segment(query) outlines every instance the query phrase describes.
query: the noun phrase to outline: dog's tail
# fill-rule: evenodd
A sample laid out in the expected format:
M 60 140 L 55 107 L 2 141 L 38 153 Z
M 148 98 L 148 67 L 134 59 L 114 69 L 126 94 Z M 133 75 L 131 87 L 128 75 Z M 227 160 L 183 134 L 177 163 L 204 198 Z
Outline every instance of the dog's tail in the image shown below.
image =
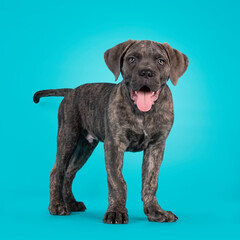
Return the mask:
M 39 91 L 35 93 L 33 97 L 33 101 L 36 103 L 38 103 L 41 97 L 56 96 L 65 96 L 73 90 L 74 89 L 68 88 L 65 88 L 61 89 L 52 89 Z

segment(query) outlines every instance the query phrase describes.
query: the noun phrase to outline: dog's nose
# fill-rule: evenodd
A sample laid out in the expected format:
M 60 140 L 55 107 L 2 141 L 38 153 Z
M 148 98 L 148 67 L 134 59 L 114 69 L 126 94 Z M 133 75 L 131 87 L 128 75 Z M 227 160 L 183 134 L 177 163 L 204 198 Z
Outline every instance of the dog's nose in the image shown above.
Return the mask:
M 139 72 L 139 76 L 146 78 L 150 78 L 153 77 L 153 71 L 152 71 L 149 69 L 145 69 L 140 71 Z

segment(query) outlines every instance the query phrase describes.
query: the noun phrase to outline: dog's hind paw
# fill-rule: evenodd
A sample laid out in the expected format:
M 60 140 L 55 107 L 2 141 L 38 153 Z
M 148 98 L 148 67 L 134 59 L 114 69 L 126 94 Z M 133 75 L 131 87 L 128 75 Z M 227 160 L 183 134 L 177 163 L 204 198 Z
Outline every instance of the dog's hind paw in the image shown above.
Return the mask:
M 105 217 L 104 215 L 103 221 L 104 223 L 113 224 L 124 224 L 128 223 L 128 215 L 127 213 L 117 212 L 106 212 Z
M 76 202 L 72 202 L 67 204 L 69 209 L 73 212 L 84 212 L 86 209 L 86 207 L 83 202 L 79 202 L 75 201 Z
M 68 210 L 67 206 L 63 203 L 50 203 L 48 209 L 50 213 L 50 214 L 55 215 L 70 215 L 71 212 Z

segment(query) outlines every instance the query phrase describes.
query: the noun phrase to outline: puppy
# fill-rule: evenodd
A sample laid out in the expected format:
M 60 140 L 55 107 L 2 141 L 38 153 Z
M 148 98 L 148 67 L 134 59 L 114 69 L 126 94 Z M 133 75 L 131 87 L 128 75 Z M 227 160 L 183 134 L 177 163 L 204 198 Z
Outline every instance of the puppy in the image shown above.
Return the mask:
M 117 224 L 128 223 L 128 216 L 126 206 L 126 183 L 122 175 L 123 157 L 125 151 L 137 152 L 144 151 L 142 170 L 142 198 L 144 211 L 150 221 L 163 222 L 173 222 L 177 220 L 177 216 L 171 212 L 163 210 L 159 205 L 156 197 L 159 169 L 162 162 L 166 139 L 173 125 L 174 117 L 172 95 L 167 84 L 168 78 L 175 85 L 188 67 L 188 58 L 184 54 L 173 48 L 168 44 L 146 40 L 142 41 L 129 40 L 115 46 L 104 53 L 104 58 L 107 66 L 113 72 L 116 81 L 122 73 L 123 80 L 119 84 L 99 83 L 82 85 L 74 89 L 43 90 L 35 93 L 34 98 L 35 103 L 39 102 L 40 97 L 49 96 L 65 96 L 59 107 L 58 119 L 59 123 L 57 142 L 57 155 L 55 164 L 50 175 L 50 197 L 49 212 L 54 215 L 68 215 L 72 211 L 84 211 L 86 208 L 83 202 L 76 202 L 71 189 L 73 180 L 77 172 L 86 162 L 97 145 L 99 141 L 104 142 L 105 160 L 109 193 L 109 205 L 102 222 Z

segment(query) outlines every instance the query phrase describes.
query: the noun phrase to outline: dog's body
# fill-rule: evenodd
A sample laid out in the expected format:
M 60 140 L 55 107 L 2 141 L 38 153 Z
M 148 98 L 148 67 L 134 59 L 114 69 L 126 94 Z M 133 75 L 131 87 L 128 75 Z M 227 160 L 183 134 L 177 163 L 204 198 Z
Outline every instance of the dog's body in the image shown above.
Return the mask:
M 162 210 L 157 201 L 156 196 L 159 169 L 162 161 L 166 139 L 171 129 L 174 118 L 172 97 L 170 90 L 166 84 L 169 76 L 174 85 L 187 68 L 188 61 L 185 55 L 172 48 L 167 44 L 162 44 L 150 41 L 137 41 L 129 40 L 105 52 L 105 59 L 106 63 L 117 79 L 121 70 L 124 80 L 118 84 L 99 83 L 93 84 L 86 84 L 74 89 L 47 90 L 38 92 L 34 95 L 34 101 L 38 102 L 41 96 L 65 96 L 59 108 L 59 126 L 57 142 L 57 160 L 51 172 L 50 187 L 50 201 L 49 210 L 51 214 L 66 215 L 73 211 L 82 211 L 86 209 L 84 204 L 75 200 L 71 190 L 72 182 L 77 171 L 84 165 L 99 141 L 104 142 L 105 158 L 109 191 L 109 206 L 103 220 L 107 223 L 128 223 L 128 217 L 126 207 L 126 184 L 122 175 L 123 156 L 125 151 L 144 151 L 142 174 L 143 179 L 142 188 L 142 199 L 144 203 L 144 211 L 150 221 L 169 222 L 176 221 L 177 217 L 173 213 Z M 176 67 L 175 72 L 171 69 Z

